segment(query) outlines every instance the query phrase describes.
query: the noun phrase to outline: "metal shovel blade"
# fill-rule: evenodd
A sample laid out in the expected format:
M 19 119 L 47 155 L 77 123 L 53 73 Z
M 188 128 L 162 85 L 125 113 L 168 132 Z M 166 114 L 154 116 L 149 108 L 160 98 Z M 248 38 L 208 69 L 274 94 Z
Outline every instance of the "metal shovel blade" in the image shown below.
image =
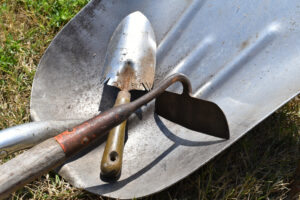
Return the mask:
M 91 117 L 98 113 L 100 107 L 114 100 L 115 96 L 109 94 L 104 100 L 103 91 L 103 82 L 98 81 L 103 71 L 106 52 L 110 38 L 122 19 L 134 11 L 140 11 L 151 21 L 158 46 L 155 80 L 154 85 L 176 71 L 188 76 L 192 84 L 194 97 L 214 102 L 221 107 L 227 118 L 230 131 L 230 140 L 224 140 L 190 130 L 154 114 L 154 102 L 148 104 L 129 118 L 128 137 L 124 150 L 122 175 L 117 182 L 108 184 L 99 178 L 100 171 L 99 166 L 105 143 L 99 143 L 96 147 L 73 159 L 60 168 L 59 173 L 73 185 L 97 194 L 118 198 L 137 198 L 160 191 L 186 177 L 239 139 L 248 131 L 290 99 L 299 93 L 300 85 L 299 33 L 300 27 L 295 21 L 299 16 L 298 0 L 283 1 L 279 0 L 269 1 L 246 1 L 163 0 L 114 0 L 91 0 L 89 4 L 72 20 L 62 30 L 54 39 L 41 60 L 33 84 L 31 103 L 31 116 L 35 121 L 48 120 L 62 120 Z

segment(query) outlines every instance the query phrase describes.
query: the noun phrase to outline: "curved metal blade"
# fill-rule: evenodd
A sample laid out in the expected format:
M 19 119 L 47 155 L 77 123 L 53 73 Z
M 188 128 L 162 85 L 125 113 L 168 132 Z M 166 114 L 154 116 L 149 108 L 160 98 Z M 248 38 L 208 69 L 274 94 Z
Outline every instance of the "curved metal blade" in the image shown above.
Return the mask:
M 230 137 L 229 130 L 227 122 L 226 117 L 223 112 L 218 105 L 212 102 L 192 97 L 188 94 L 184 93 L 180 95 L 172 92 L 165 91 L 165 92 L 157 97 L 155 103 L 155 112 L 166 119 L 192 130 L 203 133 L 213 136 L 218 137 L 225 139 L 229 139 Z
M 150 90 L 153 85 L 156 61 L 156 45 L 155 36 L 151 25 L 147 18 L 142 13 L 137 11 L 128 15 L 127 17 L 123 19 L 114 32 L 110 40 L 108 47 L 104 66 L 106 77 L 110 81 L 106 84 L 117 87 L 122 90 L 124 89 L 128 90 Z

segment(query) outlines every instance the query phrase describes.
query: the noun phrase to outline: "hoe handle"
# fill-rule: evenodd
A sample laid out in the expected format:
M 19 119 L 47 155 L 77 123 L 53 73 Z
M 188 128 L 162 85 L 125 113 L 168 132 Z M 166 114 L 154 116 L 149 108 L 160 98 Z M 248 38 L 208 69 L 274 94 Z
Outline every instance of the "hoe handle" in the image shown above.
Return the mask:
M 126 124 L 126 120 L 120 124 L 112 129 L 109 133 L 104 152 L 102 157 L 101 164 L 101 175 L 105 177 L 112 178 L 116 178 L 120 175 L 122 167 L 122 162 L 124 145 L 125 135 Z M 130 101 L 130 93 L 127 91 L 120 91 L 118 94 L 116 101 L 114 106 L 116 106 L 129 103 Z
M 85 147 L 89 146 L 90 142 L 102 137 L 110 130 L 124 121 L 135 111 L 143 105 L 147 103 L 163 93 L 165 89 L 175 82 L 180 81 L 184 86 L 185 90 L 191 91 L 190 83 L 186 76 L 179 74 L 175 74 L 160 83 L 161 84 L 148 93 L 136 100 L 130 103 L 118 106 L 101 113 L 95 117 L 82 123 L 71 130 L 71 129 L 65 131 L 53 138 L 51 138 L 39 144 L 31 149 L 1 165 L 0 166 L 0 199 L 4 198 L 22 186 L 57 166 L 61 165 L 66 159 L 80 151 Z
M 64 161 L 66 157 L 64 151 L 54 138 L 50 138 L 29 150 L 9 161 L 0 166 L 0 199 L 4 198 L 16 190 L 20 187 L 40 176 L 60 164 Z

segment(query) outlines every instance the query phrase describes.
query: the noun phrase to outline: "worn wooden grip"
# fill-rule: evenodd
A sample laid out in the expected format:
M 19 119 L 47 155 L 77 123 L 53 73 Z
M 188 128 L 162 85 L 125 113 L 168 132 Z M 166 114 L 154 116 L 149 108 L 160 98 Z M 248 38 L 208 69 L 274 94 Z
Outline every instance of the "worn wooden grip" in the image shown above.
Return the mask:
M 19 155 L 15 158 L 7 162 L 0 166 L 0 200 L 8 196 L 8 195 L 27 183 L 28 183 L 37 178 L 51 169 L 61 164 L 65 161 L 65 154 L 61 147 L 54 138 L 51 138 L 37 145 L 31 149 Z
M 125 134 L 126 125 L 126 121 L 123 121 L 123 122 L 111 130 L 109 133 L 104 152 L 102 157 L 101 166 L 101 175 L 105 177 L 114 178 L 118 176 L 120 174 L 122 166 L 123 150 L 124 146 Z M 130 102 L 130 93 L 127 91 L 120 91 L 118 94 L 116 101 L 114 106 L 119 106 L 117 105 L 125 104 Z

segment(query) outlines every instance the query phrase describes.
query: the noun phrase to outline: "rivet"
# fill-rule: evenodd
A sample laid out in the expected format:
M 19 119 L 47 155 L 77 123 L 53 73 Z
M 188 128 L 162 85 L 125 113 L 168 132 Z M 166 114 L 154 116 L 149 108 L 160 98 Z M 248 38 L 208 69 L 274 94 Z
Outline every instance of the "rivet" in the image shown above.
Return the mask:
M 88 137 L 84 137 L 82 140 L 83 145 L 84 144 L 87 144 L 89 141 Z

